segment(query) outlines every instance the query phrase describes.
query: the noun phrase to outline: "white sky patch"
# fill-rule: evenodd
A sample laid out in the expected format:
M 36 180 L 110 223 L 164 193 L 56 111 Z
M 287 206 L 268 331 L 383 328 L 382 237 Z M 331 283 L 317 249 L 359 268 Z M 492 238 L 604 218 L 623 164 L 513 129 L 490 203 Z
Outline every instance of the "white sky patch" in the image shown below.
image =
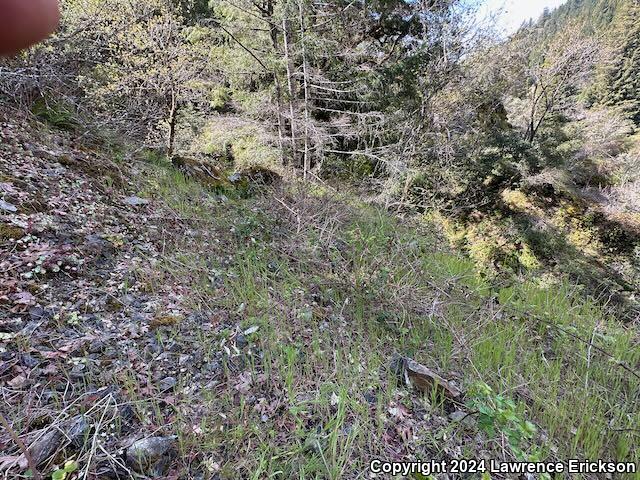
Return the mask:
M 482 22 L 488 21 L 494 14 L 497 23 L 496 27 L 499 32 L 508 35 L 513 33 L 520 27 L 522 23 L 530 19 L 537 20 L 543 12 L 545 8 L 553 9 L 563 4 L 567 0 L 487 0 L 480 8 L 478 12 L 478 19 Z

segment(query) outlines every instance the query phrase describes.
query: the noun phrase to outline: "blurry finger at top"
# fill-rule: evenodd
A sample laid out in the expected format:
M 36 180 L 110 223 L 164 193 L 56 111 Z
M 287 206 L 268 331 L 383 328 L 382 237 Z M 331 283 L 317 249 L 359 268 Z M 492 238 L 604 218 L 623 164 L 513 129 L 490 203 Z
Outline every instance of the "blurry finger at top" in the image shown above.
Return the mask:
M 0 55 L 13 54 L 42 40 L 55 30 L 58 24 L 59 18 L 58 0 L 0 0 Z

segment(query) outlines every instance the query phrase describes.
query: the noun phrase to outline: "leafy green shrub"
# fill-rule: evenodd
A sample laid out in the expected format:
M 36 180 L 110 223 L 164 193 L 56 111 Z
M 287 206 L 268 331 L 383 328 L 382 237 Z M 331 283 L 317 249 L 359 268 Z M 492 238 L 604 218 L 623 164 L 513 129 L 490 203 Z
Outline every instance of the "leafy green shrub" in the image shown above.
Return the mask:
M 528 444 L 538 430 L 535 425 L 523 418 L 522 414 L 513 400 L 500 394 L 496 394 L 488 384 L 480 382 L 473 386 L 469 394 L 469 407 L 478 411 L 478 426 L 491 437 L 495 437 L 499 433 L 504 434 L 508 440 L 511 451 L 518 460 L 539 460 L 539 450 L 535 447 L 529 449 Z
M 220 87 L 212 90 L 209 94 L 209 99 L 211 108 L 217 111 L 222 112 L 228 110 L 228 104 L 231 99 L 231 92 L 229 88 L 224 87 Z
M 528 270 L 536 270 L 542 267 L 542 258 L 539 254 L 540 247 L 543 252 L 547 245 L 540 239 L 541 246 L 531 242 L 527 235 L 522 233 L 512 218 L 502 218 L 498 215 L 487 217 L 478 222 L 464 222 L 438 214 L 430 214 L 429 218 L 441 228 L 446 238 L 451 242 L 453 247 L 465 250 L 478 269 L 485 274 L 496 275 L 501 271 L 517 272 L 523 269 Z M 521 201 L 523 197 L 516 195 L 516 200 Z

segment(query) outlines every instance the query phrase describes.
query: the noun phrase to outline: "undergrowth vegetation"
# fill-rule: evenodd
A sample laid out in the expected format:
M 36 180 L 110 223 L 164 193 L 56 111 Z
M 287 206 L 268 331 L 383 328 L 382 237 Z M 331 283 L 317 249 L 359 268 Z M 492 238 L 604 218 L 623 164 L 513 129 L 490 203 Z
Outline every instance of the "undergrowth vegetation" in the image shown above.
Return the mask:
M 504 37 L 480 21 L 482 1 L 340 0 L 67 0 L 60 2 L 60 25 L 50 38 L 0 63 L 0 434 L 0 475 L 7 479 L 117 480 L 142 477 L 178 480 L 373 478 L 369 462 L 470 459 L 566 462 L 570 459 L 640 462 L 640 54 L 640 3 L 636 0 L 571 0 Z M 488 474 L 445 478 L 491 478 Z
M 637 434 L 640 380 L 633 370 L 640 360 L 638 335 L 573 285 L 555 280 L 547 284 L 536 278 L 497 285 L 480 275 L 475 262 L 451 252 L 431 225 L 407 224 L 355 199 L 316 187 L 308 194 L 293 187 L 248 200 L 235 200 L 204 210 L 210 196 L 195 183 L 175 180 L 172 173 L 156 169 L 147 186 L 149 195 L 158 196 L 187 221 L 205 225 L 215 232 L 216 244 L 177 240 L 160 272 L 190 286 L 195 304 L 227 307 L 241 323 L 253 353 L 242 368 L 241 381 L 229 370 L 227 380 L 216 387 L 204 407 L 210 413 L 199 427 L 200 435 L 182 434 L 184 452 L 206 445 L 223 478 L 345 478 L 367 469 L 367 460 L 403 454 L 418 458 L 450 458 L 457 449 L 463 456 L 498 455 L 521 459 L 607 458 L 640 461 Z M 465 401 L 455 406 L 439 395 L 422 396 L 402 385 L 392 367 L 394 355 L 409 356 L 452 377 L 469 392 Z M 471 422 L 437 422 L 460 408 L 468 413 Z M 395 428 L 399 418 L 406 431 Z

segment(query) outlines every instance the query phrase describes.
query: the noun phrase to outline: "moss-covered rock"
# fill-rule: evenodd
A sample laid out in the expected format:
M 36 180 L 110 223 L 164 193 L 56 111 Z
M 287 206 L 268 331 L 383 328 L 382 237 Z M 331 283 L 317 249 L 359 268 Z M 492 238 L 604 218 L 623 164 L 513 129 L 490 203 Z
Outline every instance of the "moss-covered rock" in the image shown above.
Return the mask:
M 231 185 L 224 172 L 220 167 L 209 162 L 187 157 L 179 156 L 174 156 L 171 160 L 174 167 L 180 171 L 186 176 L 195 180 L 207 187 L 214 190 L 221 189 L 225 189 Z
M 15 240 L 21 239 L 25 235 L 25 231 L 21 227 L 14 225 L 4 223 L 0 223 L 0 241 Z

